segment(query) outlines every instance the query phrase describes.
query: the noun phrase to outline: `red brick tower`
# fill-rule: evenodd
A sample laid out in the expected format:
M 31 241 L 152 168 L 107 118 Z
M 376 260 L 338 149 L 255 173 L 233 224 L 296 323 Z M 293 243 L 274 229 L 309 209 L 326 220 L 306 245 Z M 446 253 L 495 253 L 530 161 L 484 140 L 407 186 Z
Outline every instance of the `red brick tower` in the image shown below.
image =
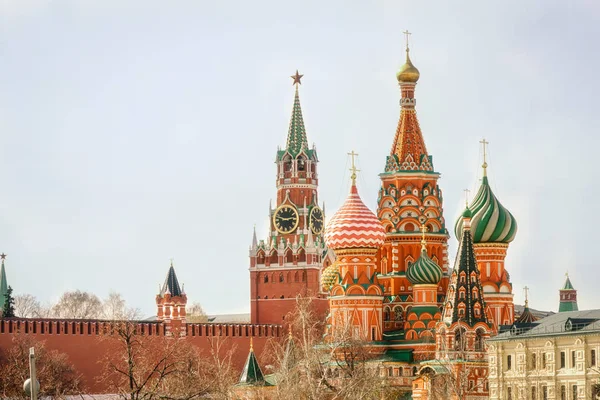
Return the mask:
M 166 330 L 168 334 L 173 334 L 181 336 L 185 336 L 186 313 L 187 297 L 179 284 L 172 262 L 171 263 L 167 276 L 163 285 L 160 289 L 160 293 L 156 296 L 157 312 L 157 319 L 166 323 Z
M 294 77 L 295 93 L 293 109 L 288 134 L 286 148 L 278 150 L 276 158 L 277 170 L 276 184 L 277 190 L 277 203 L 274 209 L 269 206 L 270 228 L 268 239 L 258 241 L 255 231 L 250 251 L 251 316 L 251 323 L 266 324 L 281 324 L 287 314 L 294 309 L 296 295 L 312 296 L 317 311 L 324 316 L 328 306 L 326 294 L 322 293 L 320 286 L 320 275 L 323 265 L 332 261 L 327 252 L 323 239 L 324 219 L 324 210 L 318 206 L 318 179 L 317 168 L 318 160 L 316 148 L 309 148 L 300 104 L 298 89 L 302 76 L 296 71 Z
M 391 151 L 387 159 L 384 172 L 380 174 L 382 185 L 379 192 L 377 214 L 386 229 L 386 240 L 380 251 L 378 268 L 380 273 L 379 279 L 384 284 L 386 296 L 384 312 L 386 331 L 402 329 L 407 310 L 414 302 L 412 283 L 407 279 L 406 272 L 410 264 L 416 262 L 421 255 L 421 239 L 419 229 L 421 225 L 425 226 L 428 257 L 441 267 L 443 274 L 436 291 L 435 305 L 441 307 L 448 284 L 448 271 L 447 242 L 449 237 L 445 224 L 442 207 L 443 197 L 437 182 L 440 176 L 433 168 L 432 157 L 428 154 L 416 114 L 415 87 L 420 75 L 410 60 L 408 43 L 406 53 L 406 62 L 397 74 L 401 93 L 399 121 Z

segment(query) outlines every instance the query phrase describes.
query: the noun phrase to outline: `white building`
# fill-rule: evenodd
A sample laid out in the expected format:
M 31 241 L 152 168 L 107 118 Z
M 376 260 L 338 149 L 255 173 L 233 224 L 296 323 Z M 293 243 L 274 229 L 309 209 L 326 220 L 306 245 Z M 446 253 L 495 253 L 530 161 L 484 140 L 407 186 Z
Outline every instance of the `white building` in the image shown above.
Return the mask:
M 600 399 L 600 364 L 598 359 L 600 354 L 600 310 L 561 312 L 533 322 L 513 324 L 510 329 L 488 340 L 490 399 L 515 400 L 520 399 L 551 400 Z

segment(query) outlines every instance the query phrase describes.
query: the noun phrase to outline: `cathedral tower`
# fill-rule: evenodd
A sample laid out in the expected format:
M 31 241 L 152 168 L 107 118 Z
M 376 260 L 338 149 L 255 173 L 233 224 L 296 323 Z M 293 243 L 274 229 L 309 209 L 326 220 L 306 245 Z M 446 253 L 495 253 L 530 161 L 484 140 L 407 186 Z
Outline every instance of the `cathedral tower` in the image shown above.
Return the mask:
M 297 71 L 293 77 L 295 88 L 294 103 L 288 133 L 286 147 L 277 151 L 276 157 L 277 173 L 276 177 L 277 199 L 275 208 L 269 207 L 270 230 L 267 239 L 259 241 L 255 231 L 250 249 L 251 323 L 278 324 L 284 322 L 285 316 L 295 308 L 295 296 L 300 295 L 314 297 L 315 310 L 324 316 L 328 305 L 326 295 L 320 291 L 320 275 L 323 265 L 330 262 L 323 240 L 324 220 L 324 211 L 318 204 L 318 177 L 317 168 L 318 160 L 316 147 L 309 148 L 299 97 L 299 87 L 302 76 Z
M 377 250 L 384 243 L 385 232 L 381 223 L 362 201 L 356 187 L 356 170 L 354 166 L 354 152 L 352 152 L 352 183 L 350 193 L 345 202 L 328 223 L 325 235 L 326 245 L 336 253 L 336 263 L 326 269 L 323 278 L 323 286 L 329 290 L 330 319 L 329 324 L 331 328 L 330 333 L 334 339 L 338 335 L 348 335 L 357 339 L 376 341 L 381 341 L 383 337 L 382 313 L 383 309 L 383 288 L 377 277 Z
M 462 216 L 462 229 L 460 242 L 456 260 L 451 276 L 443 312 L 442 322 L 437 325 L 436 350 L 436 360 L 444 360 L 446 370 L 452 374 L 456 387 L 454 393 L 450 392 L 452 399 L 476 399 L 487 398 L 489 389 L 487 380 L 488 372 L 487 354 L 485 347 L 485 342 L 493 332 L 493 323 L 486 313 L 486 303 L 473 244 L 472 231 L 472 212 L 467 208 Z M 435 360 L 429 364 L 435 366 Z
M 432 156 L 428 154 L 416 113 L 415 89 L 420 73 L 410 60 L 408 42 L 406 52 L 406 61 L 397 74 L 401 94 L 400 105 L 400 116 L 391 151 L 387 158 L 384 172 L 380 174 L 381 188 L 379 192 L 377 216 L 383 224 L 386 232 L 385 242 L 380 251 L 378 267 L 379 277 L 386 289 L 386 329 L 393 330 L 402 328 L 406 313 L 414 301 L 412 284 L 407 278 L 407 270 L 422 254 L 419 228 L 422 224 L 426 229 L 425 237 L 428 257 L 440 267 L 443 273 L 435 294 L 435 302 L 438 306 L 442 305 L 448 281 L 448 265 L 447 250 L 448 234 L 442 208 L 443 196 L 437 182 L 441 175 L 434 170 Z
M 482 166 L 483 174 L 481 185 L 469 207 L 472 214 L 471 227 L 474 249 L 481 275 L 481 280 L 489 314 L 496 328 L 500 325 L 511 325 L 514 321 L 514 308 L 512 288 L 508 273 L 505 269 L 505 259 L 509 245 L 515 238 L 517 231 L 517 222 L 511 213 L 501 204 L 492 191 L 489 183 L 487 174 L 486 149 L 487 142 L 484 138 L 481 142 L 483 145 L 484 161 Z M 462 233 L 463 218 L 458 218 L 455 227 L 456 238 L 460 240 Z

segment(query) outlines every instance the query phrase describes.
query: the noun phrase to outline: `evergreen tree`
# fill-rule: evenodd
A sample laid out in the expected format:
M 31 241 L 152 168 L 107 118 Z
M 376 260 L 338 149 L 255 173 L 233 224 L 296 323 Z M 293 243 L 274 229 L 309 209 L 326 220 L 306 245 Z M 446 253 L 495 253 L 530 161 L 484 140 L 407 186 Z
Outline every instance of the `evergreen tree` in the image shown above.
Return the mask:
M 11 286 L 9 286 L 5 295 L 5 301 L 4 301 L 2 317 L 7 318 L 11 318 L 15 317 L 14 304 L 14 299 L 12 295 L 13 290 Z

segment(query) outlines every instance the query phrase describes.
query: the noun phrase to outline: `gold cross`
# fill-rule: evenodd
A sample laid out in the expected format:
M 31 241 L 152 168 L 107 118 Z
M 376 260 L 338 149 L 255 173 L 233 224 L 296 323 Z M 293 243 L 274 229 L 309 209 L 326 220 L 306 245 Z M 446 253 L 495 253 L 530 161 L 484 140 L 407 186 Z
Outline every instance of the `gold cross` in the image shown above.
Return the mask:
M 422 251 L 424 251 L 426 250 L 426 246 L 425 233 L 427 230 L 426 226 L 423 224 L 422 224 L 420 229 L 422 233 L 422 239 L 421 241 Z
M 481 143 L 483 147 L 483 165 L 482 165 L 484 172 L 484 176 L 488 175 L 487 174 L 487 168 L 488 164 L 487 163 L 486 145 L 490 144 L 488 143 L 484 137 L 479 143 Z
M 464 189 L 465 195 L 465 199 L 466 207 L 468 207 L 469 202 L 469 198 L 470 190 L 468 189 Z
M 523 289 L 524 290 L 525 298 L 525 305 L 527 308 L 528 304 L 528 293 L 529 289 L 526 285 Z
M 403 33 L 405 36 L 406 48 L 408 51 L 409 47 L 409 36 L 412 34 L 407 30 L 406 29 Z
M 352 182 L 353 187 L 356 183 L 357 172 L 359 172 L 361 171 L 357 169 L 355 165 L 355 157 L 358 156 L 358 153 L 355 153 L 353 150 L 349 153 L 347 154 L 351 156 L 351 166 L 350 171 L 352 172 L 351 176 Z

